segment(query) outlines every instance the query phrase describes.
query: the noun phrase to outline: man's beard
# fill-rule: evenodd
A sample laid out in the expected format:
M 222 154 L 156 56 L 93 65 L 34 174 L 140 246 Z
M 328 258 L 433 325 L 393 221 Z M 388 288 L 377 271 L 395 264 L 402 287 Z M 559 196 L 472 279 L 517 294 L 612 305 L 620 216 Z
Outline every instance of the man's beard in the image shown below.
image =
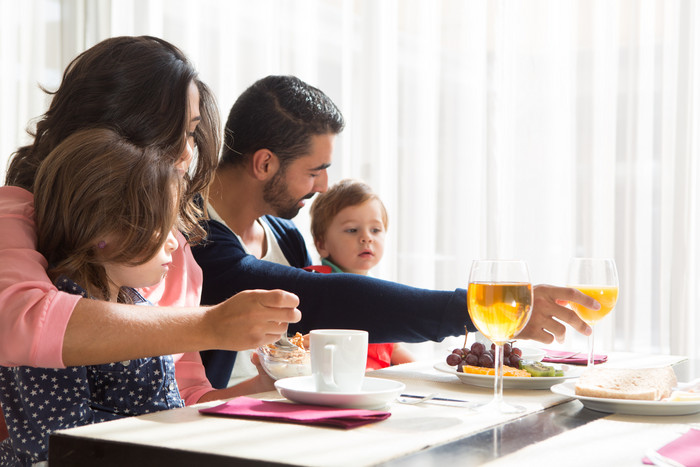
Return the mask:
M 263 194 L 263 199 L 274 211 L 274 216 L 286 219 L 291 219 L 295 217 L 301 208 L 299 205 L 300 200 L 312 198 L 315 193 L 310 193 L 299 199 L 292 199 L 288 192 L 288 186 L 284 179 L 284 170 L 280 170 L 264 187 Z

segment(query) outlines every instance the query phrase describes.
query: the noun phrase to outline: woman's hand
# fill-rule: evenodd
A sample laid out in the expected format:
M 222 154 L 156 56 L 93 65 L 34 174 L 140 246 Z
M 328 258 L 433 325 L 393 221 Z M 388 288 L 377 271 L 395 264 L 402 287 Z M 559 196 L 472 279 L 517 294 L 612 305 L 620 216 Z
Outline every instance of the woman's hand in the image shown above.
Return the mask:
M 525 328 L 516 336 L 521 339 L 531 339 L 550 344 L 555 338 L 559 342 L 563 342 L 566 330 L 564 323 L 568 324 L 581 334 L 590 335 L 592 330 L 575 312 L 565 306 L 570 302 L 575 302 L 592 309 L 599 309 L 600 305 L 597 301 L 577 290 L 572 288 L 547 285 L 536 285 L 533 290 L 534 297 L 532 314 Z
M 206 318 L 207 324 L 204 329 L 207 335 L 203 337 L 212 343 L 208 348 L 215 348 L 229 350 L 244 350 L 275 342 L 287 328 L 288 323 L 298 322 L 301 318 L 301 312 L 296 308 L 299 303 L 298 297 L 291 293 L 280 290 L 267 291 L 263 290 L 251 290 L 238 293 L 224 302 L 209 309 Z

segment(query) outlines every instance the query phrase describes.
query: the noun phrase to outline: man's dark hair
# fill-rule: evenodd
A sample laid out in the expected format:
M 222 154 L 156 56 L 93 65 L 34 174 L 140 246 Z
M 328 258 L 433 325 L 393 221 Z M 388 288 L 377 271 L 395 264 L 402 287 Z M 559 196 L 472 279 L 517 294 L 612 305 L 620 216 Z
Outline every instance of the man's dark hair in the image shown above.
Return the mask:
M 278 157 L 283 167 L 296 159 L 309 153 L 312 136 L 327 134 L 339 134 L 344 126 L 344 119 L 339 109 L 328 96 L 318 89 L 293 76 L 268 76 L 257 81 L 240 96 L 231 108 L 225 127 L 224 144 L 219 165 L 230 165 L 243 164 L 252 154 L 261 149 L 268 149 Z

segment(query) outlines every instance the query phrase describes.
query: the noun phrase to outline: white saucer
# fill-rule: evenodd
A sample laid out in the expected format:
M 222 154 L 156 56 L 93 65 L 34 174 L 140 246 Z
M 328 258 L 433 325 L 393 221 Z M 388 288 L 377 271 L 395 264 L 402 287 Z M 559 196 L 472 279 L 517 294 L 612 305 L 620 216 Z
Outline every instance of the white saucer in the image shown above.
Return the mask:
M 404 384 L 396 381 L 380 378 L 364 377 L 361 392 L 355 393 L 342 393 L 320 392 L 316 391 L 313 376 L 301 376 L 277 380 L 274 384 L 279 393 L 286 398 L 297 403 L 361 409 L 376 409 L 384 407 L 390 402 L 398 397 L 405 388 Z

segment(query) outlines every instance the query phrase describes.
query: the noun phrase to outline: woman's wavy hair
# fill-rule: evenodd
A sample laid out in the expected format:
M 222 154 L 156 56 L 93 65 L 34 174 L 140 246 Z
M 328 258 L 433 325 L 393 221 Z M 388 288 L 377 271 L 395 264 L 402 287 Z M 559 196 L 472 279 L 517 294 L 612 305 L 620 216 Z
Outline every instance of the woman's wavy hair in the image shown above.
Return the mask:
M 39 252 L 43 254 L 49 263 L 49 276 L 54 280 L 63 274 L 85 288 L 92 297 L 109 299 L 108 279 L 103 264 L 108 262 L 135 265 L 143 264 L 157 253 L 177 221 L 179 201 L 184 182 L 174 166 L 162 153 L 162 149 L 155 146 L 142 147 L 129 142 L 111 129 L 91 129 L 76 132 L 59 144 L 43 161 L 36 174 L 34 193 Z M 128 301 L 122 293 L 120 301 Z
M 219 113 L 213 93 L 198 77 L 197 72 L 187 58 L 178 48 L 164 40 L 148 36 L 122 36 L 104 40 L 77 56 L 66 68 L 60 86 L 55 92 L 45 91 L 53 96 L 49 109 L 36 123 L 35 129 L 26 130 L 34 137 L 34 143 L 20 148 L 12 156 L 5 183 L 34 191 L 37 170 L 48 154 L 69 136 L 80 130 L 94 128 L 110 128 L 135 146 L 156 148 L 159 154 L 174 164 L 183 152 L 186 143 L 185 136 L 189 126 L 188 103 L 188 88 L 191 82 L 195 83 L 199 91 L 201 120 L 195 133 L 197 152 L 191 173 L 186 175 L 186 187 L 180 208 L 181 228 L 193 244 L 206 235 L 197 222 L 205 215 L 194 201 L 198 194 L 206 200 L 209 185 L 216 165 L 221 142 Z

